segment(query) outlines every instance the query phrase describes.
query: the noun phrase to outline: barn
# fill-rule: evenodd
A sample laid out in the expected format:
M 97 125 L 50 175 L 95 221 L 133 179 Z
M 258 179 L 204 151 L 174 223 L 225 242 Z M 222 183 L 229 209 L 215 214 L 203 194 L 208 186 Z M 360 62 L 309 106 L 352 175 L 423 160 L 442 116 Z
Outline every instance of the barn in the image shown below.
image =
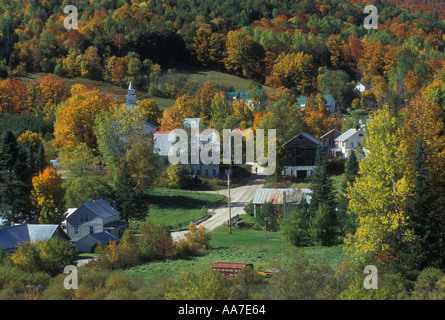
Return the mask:
M 288 176 L 294 176 L 298 178 L 304 178 L 311 175 L 313 169 L 315 164 L 316 155 L 316 151 L 319 143 L 319 140 L 312 135 L 308 133 L 300 133 L 282 145 L 286 148 L 290 157 L 288 162 L 284 168 L 281 174 Z

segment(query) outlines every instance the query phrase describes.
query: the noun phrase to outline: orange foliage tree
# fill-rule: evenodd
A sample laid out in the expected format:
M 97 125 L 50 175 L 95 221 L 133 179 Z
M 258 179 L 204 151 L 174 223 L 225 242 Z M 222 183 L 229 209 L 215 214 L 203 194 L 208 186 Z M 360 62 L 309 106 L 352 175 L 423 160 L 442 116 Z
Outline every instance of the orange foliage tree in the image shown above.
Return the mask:
M 42 79 L 38 87 L 38 95 L 40 102 L 42 106 L 42 112 L 45 116 L 49 116 L 54 114 L 58 105 L 67 99 L 70 93 L 68 88 L 64 83 L 63 79 L 57 77 L 53 74 L 46 74 Z
M 319 137 L 333 128 L 340 129 L 340 121 L 335 118 L 330 116 L 329 112 L 326 107 L 326 101 L 322 94 L 315 95 L 310 95 L 307 100 L 305 108 L 301 111 L 302 119 L 310 133 L 314 135 L 315 137 Z
M 104 110 L 108 110 L 112 107 L 117 105 L 111 94 L 104 94 L 95 89 L 88 89 L 85 85 L 75 84 L 71 90 L 71 97 L 67 100 L 66 104 L 60 111 L 56 120 L 55 131 L 55 137 L 54 146 L 59 148 L 63 146 L 69 149 L 80 143 L 84 143 L 90 148 L 94 150 L 97 146 L 97 142 L 93 130 L 95 118 L 99 111 Z
M 65 219 L 66 215 L 65 200 L 64 201 L 65 193 L 65 189 L 63 186 L 63 180 L 61 175 L 53 168 L 47 168 L 37 176 L 33 177 L 32 180 L 33 189 L 31 193 L 31 198 L 39 211 L 39 223 L 48 224 L 60 224 Z

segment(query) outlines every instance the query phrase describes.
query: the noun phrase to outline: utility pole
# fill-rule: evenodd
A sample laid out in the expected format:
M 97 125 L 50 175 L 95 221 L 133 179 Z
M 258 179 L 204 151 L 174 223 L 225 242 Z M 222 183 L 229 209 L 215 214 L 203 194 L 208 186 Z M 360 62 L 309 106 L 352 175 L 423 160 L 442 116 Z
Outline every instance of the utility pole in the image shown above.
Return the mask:
M 229 220 L 229 234 L 231 234 L 231 214 L 230 191 L 230 178 L 231 166 L 229 167 L 228 176 L 227 184 L 228 186 L 228 202 Z

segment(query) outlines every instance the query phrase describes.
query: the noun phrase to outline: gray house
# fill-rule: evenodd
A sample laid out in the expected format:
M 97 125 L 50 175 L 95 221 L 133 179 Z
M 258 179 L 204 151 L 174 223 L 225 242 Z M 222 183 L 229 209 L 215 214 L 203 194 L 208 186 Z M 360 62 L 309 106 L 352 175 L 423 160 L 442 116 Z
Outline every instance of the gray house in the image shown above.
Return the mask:
M 66 240 L 70 240 L 68 236 L 58 225 L 42 224 L 22 224 L 1 228 L 0 229 L 0 250 L 9 253 L 15 252 L 17 247 L 25 242 L 35 242 L 41 240 L 47 240 L 56 237 L 61 238 Z
M 96 201 L 87 202 L 83 204 L 69 215 L 66 220 L 65 223 L 66 232 L 73 242 L 76 242 L 87 235 L 102 232 L 107 232 L 118 238 L 120 238 L 128 226 L 128 222 L 120 221 L 120 212 L 103 200 L 100 199 Z
M 112 241 L 119 242 L 119 238 L 118 238 L 111 234 L 107 232 L 100 232 L 98 233 L 88 234 L 76 242 L 76 246 L 78 251 L 83 252 L 92 252 L 95 246 L 100 243 L 108 244 Z

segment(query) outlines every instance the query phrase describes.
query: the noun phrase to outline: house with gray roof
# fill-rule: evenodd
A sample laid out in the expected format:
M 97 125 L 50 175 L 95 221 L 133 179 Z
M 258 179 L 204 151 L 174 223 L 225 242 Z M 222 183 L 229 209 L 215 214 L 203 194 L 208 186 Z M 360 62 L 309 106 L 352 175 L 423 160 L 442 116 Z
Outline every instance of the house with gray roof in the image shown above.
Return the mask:
M 101 199 L 84 203 L 78 208 L 74 210 L 66 219 L 65 223 L 66 232 L 73 242 L 76 242 L 87 235 L 96 233 L 107 232 L 118 238 L 120 238 L 128 227 L 128 222 L 122 221 L 120 219 L 120 212 L 105 201 Z
M 113 241 L 118 242 L 119 242 L 120 239 L 113 235 L 109 233 L 104 231 L 105 232 L 101 232 L 89 234 L 86 235 L 82 238 L 77 241 L 76 242 L 76 247 L 78 251 L 83 252 L 93 252 L 96 246 L 100 243 L 108 244 Z
M 56 237 L 61 238 L 67 240 L 71 240 L 68 236 L 58 225 L 46 224 L 21 224 L 0 228 L 0 249 L 5 252 L 10 253 L 15 252 L 18 246 L 26 242 L 34 242 L 42 240 L 47 240 Z
M 357 126 L 356 128 L 352 128 L 346 131 L 339 136 L 335 140 L 335 147 L 329 150 L 337 157 L 348 158 L 351 151 L 357 148 L 362 148 L 362 140 L 365 136 L 365 132 Z

